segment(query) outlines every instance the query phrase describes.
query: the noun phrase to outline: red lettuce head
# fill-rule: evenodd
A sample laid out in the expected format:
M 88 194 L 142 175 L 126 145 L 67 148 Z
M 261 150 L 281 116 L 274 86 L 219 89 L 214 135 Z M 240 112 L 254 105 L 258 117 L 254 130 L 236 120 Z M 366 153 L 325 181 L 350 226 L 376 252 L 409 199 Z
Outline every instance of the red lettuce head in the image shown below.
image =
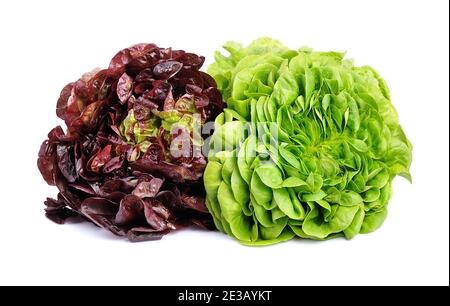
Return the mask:
M 119 236 L 126 236 L 133 241 L 157 239 L 172 230 L 192 224 L 207 228 L 213 228 L 212 220 L 205 206 L 202 176 L 207 161 L 201 150 L 204 136 L 201 132 L 201 126 L 215 118 L 222 111 L 224 104 L 215 82 L 209 75 L 199 70 L 204 61 L 204 57 L 178 50 L 160 48 L 153 44 L 138 44 L 117 53 L 111 61 L 108 69 L 96 70 L 85 74 L 78 80 L 64 87 L 57 102 L 56 113 L 67 125 L 66 133 L 59 125 L 53 129 L 41 146 L 37 163 L 42 176 L 48 184 L 57 186 L 59 190 L 57 199 L 47 199 L 45 212 L 48 218 L 62 224 L 68 217 L 79 215 Z

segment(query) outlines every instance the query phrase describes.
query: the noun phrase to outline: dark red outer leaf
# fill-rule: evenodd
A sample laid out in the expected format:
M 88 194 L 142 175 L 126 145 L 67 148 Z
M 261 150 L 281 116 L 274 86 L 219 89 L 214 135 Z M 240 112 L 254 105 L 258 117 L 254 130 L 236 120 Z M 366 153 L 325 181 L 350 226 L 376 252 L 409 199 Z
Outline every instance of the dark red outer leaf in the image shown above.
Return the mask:
M 135 220 L 143 219 L 144 215 L 143 213 L 144 205 L 143 201 L 139 197 L 132 195 L 126 195 L 120 203 L 120 207 L 115 217 L 115 224 L 120 225 L 124 225 L 137 221 Z
M 136 83 L 135 81 L 134 89 L 133 91 L 135 95 L 140 96 L 144 93 L 152 89 L 152 83 L 150 82 L 146 82 Z
M 164 79 L 166 80 L 172 77 L 180 71 L 183 66 L 183 64 L 179 62 L 175 61 L 164 61 L 159 63 L 154 66 L 153 71 L 154 76 L 158 79 Z
M 157 178 L 153 178 L 151 181 L 147 182 L 148 181 L 143 181 L 139 183 L 133 191 L 132 194 L 139 197 L 140 198 L 151 198 L 155 196 L 159 191 L 164 181 L 161 179 Z
M 168 208 L 164 206 L 161 202 L 154 201 L 152 205 L 152 208 L 155 213 L 165 220 L 173 219 L 173 218 Z
M 164 149 L 159 143 L 157 143 L 153 142 L 149 147 L 146 152 L 143 158 L 149 160 L 153 164 L 162 162 L 164 159 L 165 154 Z M 140 170 L 138 169 L 133 169 L 136 170 Z M 135 164 L 137 163 L 132 163 Z
M 100 151 L 95 155 L 92 158 L 88 163 L 89 166 L 91 171 L 98 173 L 103 166 L 108 162 L 111 160 L 111 150 L 112 146 L 111 145 L 107 145 Z
M 157 80 L 152 83 L 153 88 L 150 90 L 143 93 L 143 97 L 152 101 L 158 104 L 158 105 L 162 105 L 164 102 L 168 94 L 171 92 L 172 88 L 171 84 L 166 82 L 166 81 Z
M 126 195 L 127 197 L 127 194 L 123 192 L 119 191 L 116 191 L 106 195 L 105 198 L 117 204 L 119 204 Z
M 75 166 L 72 158 L 71 157 L 71 153 L 72 147 L 65 146 L 61 145 L 57 145 L 57 160 L 58 166 L 61 172 L 69 183 L 75 182 L 77 175 L 75 168 Z
M 55 169 L 55 156 L 51 154 L 45 154 L 48 149 L 48 141 L 44 141 L 41 146 L 38 157 L 37 164 L 42 176 L 47 183 L 47 184 L 51 185 L 55 185 L 54 174 L 56 170 Z
M 171 56 L 173 60 L 177 60 L 177 62 L 179 58 L 183 56 L 186 52 L 182 50 L 172 50 L 171 55 Z
M 186 93 L 192 95 L 201 95 L 202 93 L 202 88 L 196 85 L 191 84 L 187 84 L 185 88 L 186 89 Z
M 68 186 L 76 190 L 84 193 L 88 195 L 95 196 L 96 194 L 92 187 L 86 184 L 82 183 L 72 183 Z
M 208 213 L 208 210 L 205 204 L 205 199 L 197 196 L 189 195 L 185 194 L 181 194 L 181 200 L 182 204 L 189 208 L 206 213 Z
M 166 97 L 166 98 L 163 105 L 163 110 L 166 111 L 174 109 L 176 103 L 173 97 L 172 91 L 170 91 Z
M 100 101 L 97 101 L 86 106 L 82 112 L 80 116 L 80 118 L 83 124 L 87 126 L 91 124 L 92 119 L 94 118 L 94 114 L 97 109 L 100 105 Z
M 48 199 L 43 203 L 46 205 L 45 212 L 45 216 L 49 219 L 58 224 L 62 224 L 69 218 L 78 216 L 78 213 L 77 213 L 72 210 L 71 210 L 66 207 L 66 203 L 61 199 L 55 200 L 50 198 L 46 198 Z
M 107 88 L 106 89 L 105 86 L 106 81 L 107 77 L 107 71 L 105 68 L 104 70 L 100 70 L 97 72 L 91 77 L 86 82 L 86 88 L 87 92 L 86 95 L 86 99 L 90 102 L 96 101 L 100 99 L 100 97 L 99 96 L 103 96 L 107 95 Z M 100 90 L 102 89 L 104 91 L 100 94 Z M 106 87 L 108 87 L 108 85 L 106 85 Z
M 84 108 L 85 107 L 85 103 L 77 96 L 75 91 L 76 87 L 73 87 L 70 95 L 67 100 L 65 108 L 62 110 L 60 110 L 60 113 L 64 113 L 64 119 L 65 123 L 69 126 L 72 122 L 80 116 L 81 112 Z
M 117 205 L 110 201 L 100 197 L 90 197 L 86 199 L 85 199 L 81 205 L 83 212 L 92 215 L 115 216 L 117 212 L 118 208 Z
M 201 219 L 197 219 L 193 218 L 192 220 L 191 218 L 191 225 L 194 225 L 202 229 L 209 230 L 214 230 L 215 228 L 214 222 L 213 221 L 208 219 L 208 218 Z
M 67 111 L 67 107 L 68 101 L 72 93 L 73 87 L 74 87 L 74 83 L 68 83 L 62 90 L 60 94 L 60 96 L 57 102 L 56 111 L 57 116 L 62 119 L 65 120 L 66 113 Z
M 207 107 L 209 103 L 209 99 L 206 95 L 202 94 L 196 99 L 195 100 L 195 105 L 197 109 L 201 109 Z
M 202 56 L 199 56 L 195 54 L 191 53 L 186 53 L 184 54 L 178 58 L 178 61 L 182 63 L 183 64 L 185 68 L 193 68 L 197 69 L 201 67 L 203 64 L 205 60 L 206 59 Z
M 162 237 L 170 232 L 170 230 L 168 229 L 162 231 L 152 230 L 145 227 L 137 227 L 129 230 L 127 234 L 127 238 L 132 242 L 138 242 L 147 241 L 160 240 Z
M 152 66 L 159 60 L 166 56 L 164 49 L 159 49 L 156 45 L 150 44 L 140 44 L 130 48 L 131 60 L 127 66 L 127 72 L 134 75 L 139 71 Z
M 186 85 L 190 84 L 202 88 L 204 87 L 204 83 L 203 79 L 201 75 L 198 71 L 194 70 L 191 70 L 183 69 L 175 76 L 174 77 L 174 82 L 176 82 L 177 86 L 178 86 L 184 90 Z
M 153 81 L 155 81 L 153 73 L 153 69 L 149 68 L 147 68 L 143 70 L 139 72 L 139 73 L 135 78 L 134 82 L 137 83 L 147 82 L 148 83 L 153 83 Z
M 144 121 L 150 119 L 152 113 L 151 112 L 152 109 L 157 109 L 158 105 L 153 103 L 149 100 L 147 100 L 142 97 L 141 97 L 139 102 L 135 103 L 133 107 L 134 116 L 136 120 L 140 121 Z M 146 106 L 151 104 L 151 107 Z
M 123 167 L 125 159 L 123 154 L 119 156 L 117 156 L 111 159 L 104 165 L 103 169 L 103 173 L 110 173 Z
M 100 188 L 100 190 L 104 193 L 109 193 L 122 190 L 124 183 L 121 179 L 116 179 L 112 180 L 109 180 L 104 183 Z
M 158 231 L 167 230 L 168 226 L 164 219 L 154 212 L 152 207 L 154 202 L 158 203 L 158 200 L 152 199 L 147 199 L 143 201 L 144 205 L 144 214 L 147 222 L 150 226 L 152 228 Z
M 166 162 L 156 163 L 151 160 L 147 159 L 140 159 L 131 165 L 132 170 L 136 170 L 158 175 L 162 175 L 166 178 L 174 182 L 179 183 L 187 181 L 196 181 L 201 177 L 201 173 L 194 173 L 188 169 L 184 167 L 171 164 Z
M 207 89 L 206 90 L 210 88 L 217 88 L 217 86 L 216 82 L 213 77 L 206 73 L 202 71 L 199 71 L 199 72 L 202 77 L 204 81 L 205 87 L 207 87 Z
M 117 78 L 124 73 L 128 65 L 133 61 L 135 61 L 135 65 L 139 62 L 144 65 L 150 65 L 149 59 L 156 59 L 156 54 L 152 56 L 151 52 L 159 47 L 153 44 L 147 44 L 143 43 L 141 44 L 137 44 L 130 47 L 122 50 L 117 53 L 113 58 L 110 63 L 108 70 L 108 76 Z
M 117 94 L 121 103 L 121 104 L 125 104 L 130 97 L 132 93 L 132 85 L 133 79 L 125 73 L 124 72 L 118 81 L 117 88 Z

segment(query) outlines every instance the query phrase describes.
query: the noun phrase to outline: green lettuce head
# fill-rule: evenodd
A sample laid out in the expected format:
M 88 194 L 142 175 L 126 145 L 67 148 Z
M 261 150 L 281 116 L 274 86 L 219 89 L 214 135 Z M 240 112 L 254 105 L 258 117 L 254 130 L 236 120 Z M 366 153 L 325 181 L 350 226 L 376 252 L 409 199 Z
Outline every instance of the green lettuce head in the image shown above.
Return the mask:
M 224 47 L 230 54 L 226 56 L 216 52 L 216 62 L 211 65 L 208 72 L 214 77 L 228 107 L 215 121 L 215 131 L 210 141 L 209 161 L 204 176 L 208 208 L 220 230 L 248 245 L 265 245 L 300 237 L 320 240 L 340 236 L 350 239 L 359 233 L 368 233 L 377 229 L 387 216 L 387 205 L 392 193 L 392 180 L 397 174 L 411 180 L 409 171 L 412 147 L 399 124 L 396 111 L 391 103 L 388 87 L 375 70 L 368 66 L 356 67 L 339 52 L 314 52 L 308 49 L 290 50 L 275 40 L 264 38 L 255 41 L 246 48 L 234 42 L 227 43 Z

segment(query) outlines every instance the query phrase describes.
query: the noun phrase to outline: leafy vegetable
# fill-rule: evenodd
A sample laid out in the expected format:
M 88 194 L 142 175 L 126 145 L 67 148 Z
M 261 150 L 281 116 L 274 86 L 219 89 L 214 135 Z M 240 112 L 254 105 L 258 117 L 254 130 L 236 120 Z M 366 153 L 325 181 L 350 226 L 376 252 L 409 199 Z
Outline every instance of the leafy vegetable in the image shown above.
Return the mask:
M 204 181 L 207 193 L 206 204 L 220 230 L 248 245 L 265 245 L 287 240 L 297 236 L 302 238 L 325 239 L 340 236 L 351 238 L 360 233 L 368 233 L 378 228 L 386 218 L 388 202 L 392 192 L 392 180 L 397 174 L 410 179 L 411 146 L 399 124 L 396 112 L 390 101 L 389 91 L 383 79 L 370 66 L 357 67 L 340 52 L 315 52 L 306 49 L 289 50 L 276 40 L 264 38 L 255 41 L 245 48 L 233 41 L 223 46 L 230 54 L 225 56 L 217 52 L 215 62 L 209 68 L 209 72 L 215 79 L 228 107 L 215 121 L 216 128 L 210 143 L 209 162 L 205 170 Z
M 58 199 L 46 199 L 46 217 L 61 224 L 67 218 L 77 214 L 117 235 L 126 236 L 133 241 L 156 239 L 172 230 L 192 224 L 212 229 L 212 221 L 205 206 L 204 191 L 201 181 L 206 161 L 201 149 L 204 140 L 195 127 L 213 119 L 223 110 L 223 102 L 214 80 L 207 74 L 199 70 L 205 58 L 180 50 L 164 49 L 152 44 L 138 44 L 120 51 L 111 61 L 108 69 L 94 71 L 83 75 L 79 80 L 64 87 L 57 103 L 56 113 L 67 124 L 67 133 L 59 125 L 49 133 L 39 152 L 38 167 L 47 183 L 59 187 Z

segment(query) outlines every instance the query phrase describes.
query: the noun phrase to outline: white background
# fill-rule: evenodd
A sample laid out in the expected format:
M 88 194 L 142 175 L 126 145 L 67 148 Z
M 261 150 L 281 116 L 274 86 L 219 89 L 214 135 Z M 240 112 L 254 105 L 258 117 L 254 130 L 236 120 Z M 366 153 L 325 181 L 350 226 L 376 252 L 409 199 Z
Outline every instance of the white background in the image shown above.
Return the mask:
M 171 285 L 374 285 L 449 285 L 449 80 L 448 1 L 392 1 L 261 1 L 81 1 L 0 1 L 0 97 L 1 101 L 0 124 L 0 284 Z M 160 241 L 134 244 L 119 239 L 89 224 L 56 225 L 47 220 L 43 213 L 43 199 L 56 194 L 56 188 L 47 186 L 36 168 L 37 152 L 48 131 L 59 122 L 55 115 L 55 104 L 62 86 L 95 67 L 106 67 L 111 57 L 122 48 L 138 42 L 154 42 L 161 46 L 179 48 L 205 55 L 211 63 L 213 51 L 230 39 L 248 43 L 259 36 L 273 36 L 294 49 L 305 45 L 321 50 L 342 50 L 359 65 L 368 64 L 376 68 L 387 81 L 404 130 L 413 144 L 412 185 L 401 178 L 396 179 L 388 217 L 381 229 L 371 235 L 360 235 L 350 241 L 339 239 L 325 242 L 293 241 L 265 248 L 244 247 L 220 233 L 186 230 L 168 235 Z

